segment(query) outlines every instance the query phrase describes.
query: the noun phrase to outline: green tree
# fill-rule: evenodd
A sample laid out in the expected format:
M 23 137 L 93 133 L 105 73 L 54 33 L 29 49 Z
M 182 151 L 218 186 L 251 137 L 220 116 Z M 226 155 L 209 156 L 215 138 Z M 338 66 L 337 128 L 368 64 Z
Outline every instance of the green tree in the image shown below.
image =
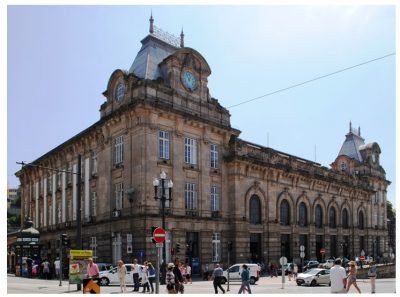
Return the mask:
M 393 209 L 393 204 L 391 202 L 387 200 L 387 219 L 392 220 L 390 221 L 395 220 L 396 216 L 396 211 L 394 207 Z

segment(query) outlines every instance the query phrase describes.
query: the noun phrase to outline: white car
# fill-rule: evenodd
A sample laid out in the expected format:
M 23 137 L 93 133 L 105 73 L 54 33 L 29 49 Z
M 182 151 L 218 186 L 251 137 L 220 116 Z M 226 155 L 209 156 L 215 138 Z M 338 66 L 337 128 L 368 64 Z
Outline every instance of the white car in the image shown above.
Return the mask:
M 302 273 L 300 273 L 297 277 L 296 282 L 299 287 L 303 284 L 311 286 L 315 286 L 321 284 L 326 284 L 330 286 L 330 270 L 328 269 L 314 268 Z
M 261 267 L 257 264 L 249 263 L 242 263 L 240 264 L 236 264 L 232 265 L 229 269 L 229 278 L 230 282 L 232 281 L 236 282 L 237 281 L 241 281 L 241 273 L 243 269 L 242 268 L 243 264 L 246 264 L 249 270 L 250 274 L 250 284 L 254 285 L 259 279 L 261 274 Z M 223 272 L 223 277 L 222 284 L 226 283 L 228 279 L 228 269 Z
M 117 267 L 115 267 L 107 271 L 101 271 L 99 275 L 99 284 L 102 286 L 106 286 L 112 284 L 119 284 L 119 280 L 118 276 Z M 133 264 L 125 264 L 127 271 L 125 279 L 126 281 L 126 285 L 132 285 L 134 284 L 132 270 Z M 139 268 L 139 283 L 141 287 L 142 271 L 144 265 L 142 265 L 138 264 Z
M 322 264 L 324 268 L 328 269 L 334 266 L 334 261 L 336 261 L 332 259 L 328 259 L 327 261 L 326 259 L 326 262 Z

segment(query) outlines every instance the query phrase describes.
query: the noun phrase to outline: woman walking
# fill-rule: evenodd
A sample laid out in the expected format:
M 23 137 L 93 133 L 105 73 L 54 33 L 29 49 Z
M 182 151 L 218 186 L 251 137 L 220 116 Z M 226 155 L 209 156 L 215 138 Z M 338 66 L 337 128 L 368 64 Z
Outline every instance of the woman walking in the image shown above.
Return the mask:
M 352 284 L 355 287 L 359 294 L 361 291 L 356 283 L 357 279 L 356 274 L 357 276 L 357 270 L 356 265 L 354 261 L 351 261 L 350 263 L 350 267 L 347 279 L 346 290 L 346 292 L 347 294 Z
M 142 283 L 143 289 L 142 293 L 145 293 L 147 288 L 147 292 L 150 292 L 150 289 L 148 275 L 148 263 L 146 260 L 143 267 L 141 267 L 142 273 Z
M 120 261 L 119 259 L 117 267 L 117 271 L 119 279 L 121 292 L 126 292 L 126 281 L 125 283 L 126 278 L 126 274 L 127 272 L 126 267 L 121 259 Z
M 375 293 L 375 282 L 377 274 L 377 269 L 374 261 L 373 260 L 370 264 L 370 267 L 368 271 L 368 276 L 370 280 L 371 286 L 371 293 Z
M 177 293 L 175 289 L 175 276 L 173 272 L 174 265 L 173 263 L 169 263 L 167 268 L 166 279 L 166 286 L 168 294 L 175 294 Z

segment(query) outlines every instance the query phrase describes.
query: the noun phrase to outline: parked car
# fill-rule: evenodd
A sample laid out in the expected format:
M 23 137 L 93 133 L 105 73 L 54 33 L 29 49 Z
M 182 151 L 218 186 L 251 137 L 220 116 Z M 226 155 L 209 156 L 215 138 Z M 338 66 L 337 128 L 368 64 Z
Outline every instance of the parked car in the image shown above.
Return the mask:
M 309 260 L 304 262 L 303 271 L 305 271 L 309 270 L 313 268 L 318 268 L 320 263 L 318 261 L 314 260 Z
M 117 271 L 117 267 L 114 267 L 109 270 L 104 271 L 100 271 L 99 278 L 100 279 L 99 284 L 102 286 L 106 286 L 112 284 L 119 284 L 119 280 Z M 126 285 L 134 285 L 132 272 L 133 264 L 125 264 L 127 271 L 125 279 L 126 281 Z M 139 284 L 142 285 L 141 283 L 142 277 L 142 268 L 145 266 L 143 265 L 138 264 L 139 268 Z
M 326 259 L 326 262 L 322 264 L 323 268 L 329 269 L 330 268 L 334 266 L 334 261 L 336 261 L 332 259 L 328 259 L 327 261 Z
M 99 262 L 101 263 L 96 263 L 99 269 L 99 271 L 107 271 L 113 268 L 114 266 L 110 263 L 105 263 Z
M 258 264 L 250 263 L 241 263 L 239 264 L 235 264 L 231 266 L 231 267 L 223 272 L 223 277 L 222 284 L 226 283 L 228 279 L 228 271 L 229 269 L 229 278 L 230 282 L 232 281 L 236 282 L 237 281 L 241 281 L 242 264 L 246 264 L 247 265 L 250 273 L 250 284 L 254 285 L 259 279 L 261 274 L 261 268 Z
M 321 284 L 326 284 L 330 286 L 330 269 L 313 268 L 303 273 L 298 274 L 296 281 L 297 285 L 300 286 L 304 284 L 307 285 L 311 286 L 315 286 Z

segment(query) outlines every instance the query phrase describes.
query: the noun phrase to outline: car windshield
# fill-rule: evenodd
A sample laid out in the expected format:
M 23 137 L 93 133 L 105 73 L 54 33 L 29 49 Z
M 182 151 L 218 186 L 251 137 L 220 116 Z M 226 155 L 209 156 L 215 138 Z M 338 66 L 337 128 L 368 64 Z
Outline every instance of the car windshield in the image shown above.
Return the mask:
M 313 269 L 308 270 L 304 273 L 309 274 L 315 275 L 322 270 L 318 269 L 315 268 Z

